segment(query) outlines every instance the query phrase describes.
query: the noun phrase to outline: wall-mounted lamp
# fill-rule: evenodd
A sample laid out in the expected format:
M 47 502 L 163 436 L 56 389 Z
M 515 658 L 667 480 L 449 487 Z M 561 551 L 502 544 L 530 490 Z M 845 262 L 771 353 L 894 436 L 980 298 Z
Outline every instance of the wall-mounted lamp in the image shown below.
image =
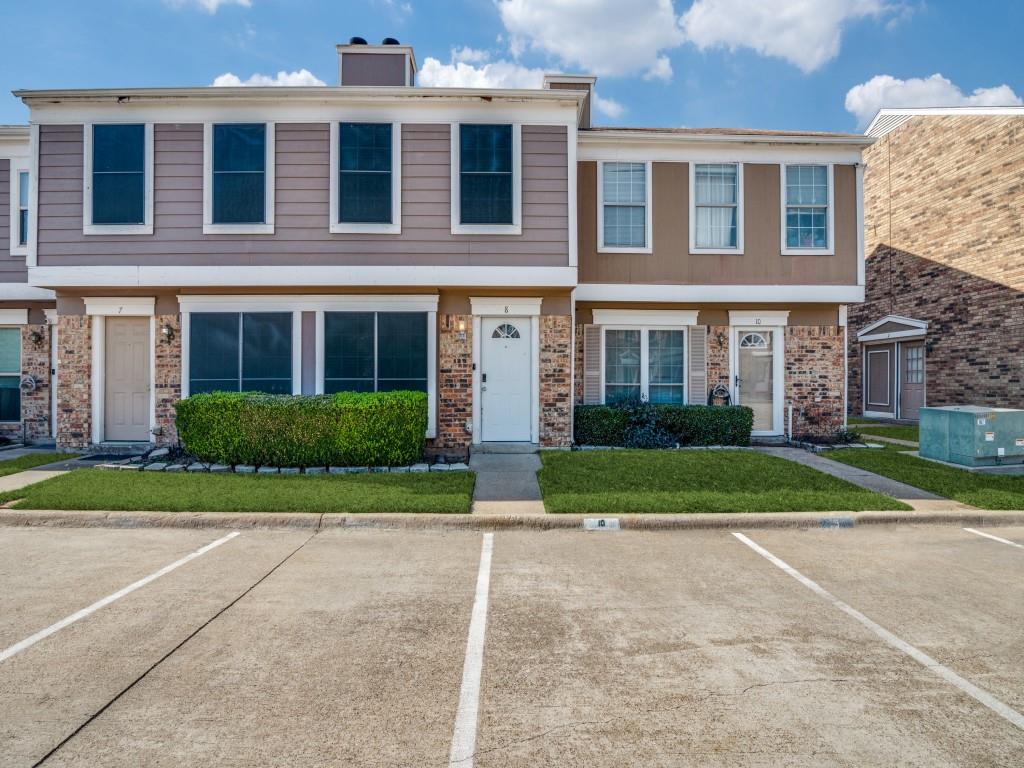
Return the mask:
M 727 337 L 725 333 L 719 331 L 716 336 L 716 340 L 719 348 L 720 349 L 724 348 Z
M 45 339 L 45 335 L 41 332 L 37 330 L 34 330 L 29 333 L 28 337 L 30 341 L 34 344 L 38 346 L 42 344 Z
M 457 327 L 458 331 L 457 338 L 461 341 L 466 341 L 466 326 L 465 321 L 460 320 Z
M 175 328 L 168 323 L 164 323 L 160 328 L 160 332 L 163 336 L 167 342 L 171 342 L 175 336 Z

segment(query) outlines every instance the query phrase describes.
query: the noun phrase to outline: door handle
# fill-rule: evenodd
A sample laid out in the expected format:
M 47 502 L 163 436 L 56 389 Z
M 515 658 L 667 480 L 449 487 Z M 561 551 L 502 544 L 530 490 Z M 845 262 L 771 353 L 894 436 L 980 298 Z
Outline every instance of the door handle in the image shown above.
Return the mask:
M 483 373 L 481 374 L 482 378 L 482 383 L 486 383 L 487 379 L 487 374 L 485 373 Z
M 740 378 L 737 374 L 734 378 L 734 383 L 736 387 L 740 387 L 741 380 Z

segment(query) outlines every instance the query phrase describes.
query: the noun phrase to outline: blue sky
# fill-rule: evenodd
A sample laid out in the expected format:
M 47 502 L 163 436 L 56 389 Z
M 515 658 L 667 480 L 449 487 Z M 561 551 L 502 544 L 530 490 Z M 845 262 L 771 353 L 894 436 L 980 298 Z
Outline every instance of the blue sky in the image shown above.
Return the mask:
M 532 86 L 544 71 L 591 72 L 599 74 L 597 124 L 856 130 L 863 127 L 878 106 L 1020 105 L 1024 90 L 1024 68 L 1020 64 L 1020 32 L 1024 27 L 1024 3 L 1004 0 L 678 0 L 169 0 L 40 0 L 4 4 L 5 29 L 24 32 L 5 35 L 5 64 L 0 73 L 3 92 L 21 88 L 168 86 L 259 81 L 337 84 L 334 44 L 360 34 L 375 43 L 388 34 L 414 46 L 423 84 Z M 26 122 L 27 110 L 12 96 L 0 96 L 0 123 Z

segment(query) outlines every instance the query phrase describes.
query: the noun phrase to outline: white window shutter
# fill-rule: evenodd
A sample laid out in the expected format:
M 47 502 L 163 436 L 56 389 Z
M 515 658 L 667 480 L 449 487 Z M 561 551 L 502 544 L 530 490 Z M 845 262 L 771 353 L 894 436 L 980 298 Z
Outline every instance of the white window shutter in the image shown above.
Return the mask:
M 689 379 L 688 395 L 690 404 L 703 405 L 707 403 L 707 326 L 689 326 L 689 333 L 690 344 Z
M 602 404 L 601 381 L 601 326 L 593 325 L 584 325 L 583 372 L 583 404 Z

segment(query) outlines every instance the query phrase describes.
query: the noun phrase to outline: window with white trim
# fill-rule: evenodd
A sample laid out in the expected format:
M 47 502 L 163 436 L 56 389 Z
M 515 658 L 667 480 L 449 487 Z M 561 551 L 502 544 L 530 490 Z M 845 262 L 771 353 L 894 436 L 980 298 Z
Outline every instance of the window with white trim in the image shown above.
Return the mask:
M 209 123 L 204 126 L 204 213 L 203 228 L 205 234 L 273 234 L 275 213 L 275 125 L 271 123 Z
M 694 231 L 693 248 L 700 250 L 735 250 L 739 248 L 739 223 L 740 187 L 738 165 L 734 163 L 719 163 L 715 164 L 694 164 L 693 200 Z
M 600 193 L 600 246 L 605 249 L 644 250 L 649 247 L 648 168 L 647 163 L 621 162 L 602 162 L 601 166 Z
M 194 312 L 189 315 L 189 394 L 219 391 L 263 392 L 273 394 L 293 394 L 292 375 L 292 312 Z
M 513 225 L 513 133 L 511 125 L 480 125 L 468 124 L 459 126 L 460 156 L 460 223 L 474 225 Z
M 17 211 L 18 215 L 16 224 L 17 228 L 16 239 L 17 246 L 22 247 L 27 246 L 29 230 L 29 171 L 18 171 L 17 198 Z
M 17 327 L 5 327 L 0 329 L 0 422 L 19 422 L 21 418 L 21 329 Z
M 784 249 L 800 251 L 829 250 L 831 241 L 830 222 L 830 174 L 828 165 L 785 165 L 784 169 L 785 175 Z
M 101 234 L 108 235 L 152 234 L 153 210 L 153 125 L 146 123 L 98 123 L 84 125 L 83 200 L 83 232 L 87 235 Z
M 401 390 L 428 391 L 428 317 L 426 312 L 329 312 L 324 312 L 324 392 L 380 392 Z
M 606 327 L 603 334 L 604 386 L 604 399 L 607 404 L 625 400 L 640 399 L 657 404 L 684 404 L 686 379 L 685 350 L 685 330 L 680 328 L 660 328 L 644 327 L 614 328 Z

